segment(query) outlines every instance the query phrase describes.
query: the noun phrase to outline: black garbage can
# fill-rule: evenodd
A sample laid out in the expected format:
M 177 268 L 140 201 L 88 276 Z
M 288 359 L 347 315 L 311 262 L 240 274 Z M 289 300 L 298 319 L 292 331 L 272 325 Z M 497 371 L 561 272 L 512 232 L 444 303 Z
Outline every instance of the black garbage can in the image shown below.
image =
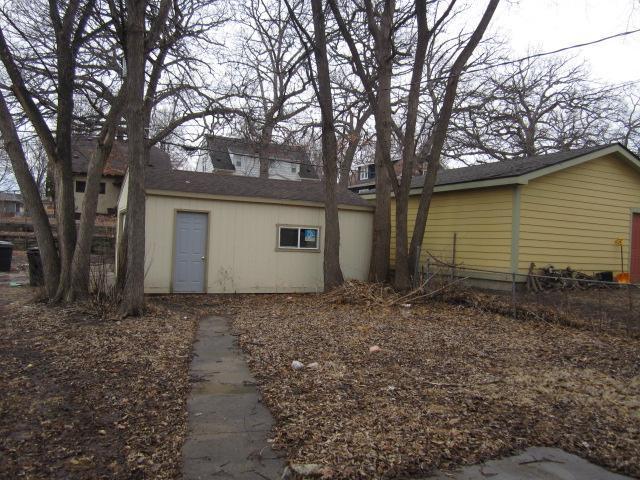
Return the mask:
M 0 271 L 7 272 L 11 271 L 11 265 L 13 245 L 12 243 L 4 241 L 0 241 Z
M 29 276 L 30 286 L 39 286 L 44 285 L 44 281 L 42 263 L 38 247 L 34 247 L 27 250 L 27 255 L 29 266 Z

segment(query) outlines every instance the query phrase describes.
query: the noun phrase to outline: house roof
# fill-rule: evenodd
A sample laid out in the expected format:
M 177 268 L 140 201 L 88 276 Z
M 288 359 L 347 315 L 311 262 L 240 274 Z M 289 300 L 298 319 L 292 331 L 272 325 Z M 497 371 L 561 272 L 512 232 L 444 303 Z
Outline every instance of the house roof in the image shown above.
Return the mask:
M 180 170 L 164 171 L 157 169 L 150 169 L 145 172 L 145 184 L 147 191 L 154 190 L 195 194 L 235 197 L 258 198 L 286 203 L 293 202 L 307 202 L 320 203 L 324 202 L 324 190 L 322 181 L 304 180 L 300 181 L 282 180 L 213 173 L 196 172 Z M 369 203 L 350 191 L 338 189 L 338 203 L 341 205 L 372 208 Z
M 440 170 L 436 185 L 446 185 L 483 180 L 516 177 L 539 170 L 546 167 L 559 164 L 573 159 L 611 147 L 611 145 L 600 145 L 596 146 L 529 157 L 520 158 L 453 169 Z M 412 181 L 412 188 L 420 188 L 424 183 L 424 175 L 415 177 Z
M 244 139 L 233 138 L 221 136 L 213 136 L 209 135 L 207 138 L 207 143 L 213 167 L 216 169 L 229 170 L 234 171 L 235 167 L 230 157 L 230 153 L 256 157 L 259 155 L 259 144 L 255 142 Z M 302 146 L 289 145 L 270 143 L 265 146 L 264 155 L 270 159 L 300 164 L 299 174 L 301 178 L 317 179 L 318 175 L 314 167 L 311 165 L 308 152 L 306 148 Z
M 74 174 L 82 174 L 87 172 L 89 161 L 96 147 L 97 139 L 89 137 L 74 137 L 72 143 L 72 170 Z M 128 157 L 128 148 L 127 141 L 116 139 L 110 154 L 105 163 L 103 171 L 103 175 L 108 176 L 124 176 L 127 168 Z M 151 147 L 149 154 L 149 165 L 166 170 L 172 169 L 169 154 L 156 147 Z
M 14 202 L 22 204 L 23 203 L 23 199 L 21 194 L 14 193 L 10 192 L 0 192 L 0 201 L 9 202 Z
M 504 185 L 525 184 L 530 180 L 574 165 L 610 154 L 616 154 L 640 169 L 640 160 L 625 147 L 618 143 L 613 143 L 537 156 L 520 158 L 453 169 L 443 169 L 439 171 L 436 183 L 436 191 L 457 190 Z M 418 193 L 424 184 L 425 174 L 413 178 L 411 184 L 412 192 Z M 375 193 L 369 190 L 360 192 L 366 194 Z M 363 185 L 353 185 L 359 187 Z

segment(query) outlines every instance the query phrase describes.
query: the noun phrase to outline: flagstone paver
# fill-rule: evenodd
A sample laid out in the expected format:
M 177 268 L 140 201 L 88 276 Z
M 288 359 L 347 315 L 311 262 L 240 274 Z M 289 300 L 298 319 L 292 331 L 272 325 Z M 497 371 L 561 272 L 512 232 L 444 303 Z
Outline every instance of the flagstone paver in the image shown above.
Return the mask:
M 262 402 L 244 357 L 231 333 L 227 318 L 211 316 L 201 320 L 190 373 L 193 383 L 188 403 L 189 427 L 188 436 L 183 449 L 183 476 L 184 480 L 219 479 L 279 479 L 283 470 L 284 463 L 272 450 L 266 439 L 274 421 Z

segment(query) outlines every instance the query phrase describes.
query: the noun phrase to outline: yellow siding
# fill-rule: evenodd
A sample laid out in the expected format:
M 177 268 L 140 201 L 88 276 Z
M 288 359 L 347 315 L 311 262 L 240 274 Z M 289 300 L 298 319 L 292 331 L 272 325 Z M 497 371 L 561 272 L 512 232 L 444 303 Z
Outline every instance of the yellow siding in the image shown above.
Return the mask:
M 421 261 L 426 262 L 429 253 L 434 256 L 445 261 L 452 261 L 453 252 L 453 237 L 456 233 L 456 263 L 468 268 L 509 271 L 511 262 L 511 244 L 512 218 L 514 187 L 497 187 L 493 188 L 436 193 L 432 201 L 422 248 Z M 413 232 L 419 199 L 417 195 L 410 198 L 408 217 L 410 234 Z M 395 230 L 393 230 L 391 244 L 391 261 L 394 262 L 395 252 Z M 395 205 L 392 201 L 392 225 L 395 225 Z
M 570 267 L 587 272 L 606 270 L 620 271 L 620 249 L 613 244 L 616 238 L 623 238 L 625 242 L 625 269 L 628 269 L 631 209 L 640 209 L 640 175 L 626 162 L 612 155 L 590 161 L 531 181 L 522 187 L 520 220 L 519 273 L 526 273 L 531 261 L 540 267 L 551 264 L 558 268 Z
M 317 226 L 321 227 L 321 239 L 324 232 L 324 212 L 322 208 L 300 206 L 149 195 L 146 202 L 145 291 L 149 293 L 166 293 L 170 291 L 172 278 L 175 213 L 179 210 L 208 212 L 209 228 L 206 283 L 208 293 L 308 292 L 319 291 L 323 288 L 323 258 L 324 246 L 321 241 L 321 252 L 289 252 L 276 250 L 276 229 L 278 224 Z M 356 211 L 340 210 L 341 239 L 341 264 L 345 277 L 365 280 L 368 271 L 371 243 L 372 213 L 368 211 Z M 121 198 L 119 209 L 124 208 L 127 202 Z

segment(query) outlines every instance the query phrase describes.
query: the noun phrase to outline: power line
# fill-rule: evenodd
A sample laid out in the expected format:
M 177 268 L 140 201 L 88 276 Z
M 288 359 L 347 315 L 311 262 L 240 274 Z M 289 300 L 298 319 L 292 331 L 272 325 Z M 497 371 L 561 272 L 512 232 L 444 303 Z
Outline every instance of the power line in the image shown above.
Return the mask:
M 618 33 L 581 43 L 569 45 L 558 49 L 529 55 L 517 59 L 505 61 L 473 69 L 464 70 L 458 75 L 460 76 L 472 73 L 476 73 L 493 69 L 498 67 L 510 65 L 532 59 L 556 54 L 574 49 L 593 45 L 617 38 L 619 38 L 640 32 L 640 29 L 636 29 Z M 449 75 L 420 80 L 420 83 L 425 83 L 450 79 Z M 391 88 L 405 87 L 410 87 L 412 83 L 410 83 L 392 86 Z M 640 80 L 631 82 L 631 84 L 640 82 Z

